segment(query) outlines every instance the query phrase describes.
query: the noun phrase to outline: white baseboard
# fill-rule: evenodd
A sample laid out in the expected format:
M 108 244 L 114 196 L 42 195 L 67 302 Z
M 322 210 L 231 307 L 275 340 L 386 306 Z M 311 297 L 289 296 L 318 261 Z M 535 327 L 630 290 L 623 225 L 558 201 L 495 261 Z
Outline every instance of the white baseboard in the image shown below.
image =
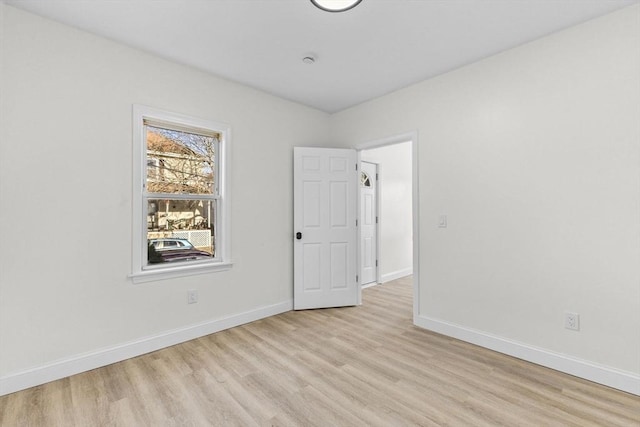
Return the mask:
M 0 396 L 97 368 L 121 361 L 230 328 L 288 311 L 293 310 L 293 301 L 290 300 L 223 318 L 209 321 L 170 331 L 93 352 L 78 355 L 0 378 Z
M 406 268 L 408 269 L 404 269 L 385 274 L 381 275 L 381 283 L 385 283 L 393 280 L 408 276 L 413 274 L 413 269 L 411 268 Z
M 379 283 L 375 282 L 370 282 L 372 283 L 365 284 L 361 286 L 361 289 L 365 289 L 379 285 Z
M 608 367 L 562 354 L 539 348 L 457 325 L 420 315 L 414 318 L 416 326 L 502 353 L 591 381 L 640 396 L 640 375 Z

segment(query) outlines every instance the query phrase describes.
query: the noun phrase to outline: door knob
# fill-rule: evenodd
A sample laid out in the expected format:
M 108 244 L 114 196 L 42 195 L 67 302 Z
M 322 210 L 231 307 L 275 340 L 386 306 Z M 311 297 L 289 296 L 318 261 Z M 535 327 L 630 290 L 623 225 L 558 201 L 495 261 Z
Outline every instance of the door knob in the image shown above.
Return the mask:
M 302 238 L 302 234 L 301 232 L 297 232 L 296 235 L 296 239 L 300 240 Z

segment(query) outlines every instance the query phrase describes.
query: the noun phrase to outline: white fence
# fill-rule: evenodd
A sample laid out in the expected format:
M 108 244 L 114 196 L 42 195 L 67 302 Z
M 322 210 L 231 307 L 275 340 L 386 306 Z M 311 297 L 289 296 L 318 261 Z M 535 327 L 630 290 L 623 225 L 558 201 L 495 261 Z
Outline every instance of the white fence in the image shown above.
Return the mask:
M 181 238 L 189 240 L 195 247 L 208 248 L 212 247 L 211 230 L 173 230 L 175 231 L 159 232 L 148 232 L 148 239 L 173 237 L 174 238 Z

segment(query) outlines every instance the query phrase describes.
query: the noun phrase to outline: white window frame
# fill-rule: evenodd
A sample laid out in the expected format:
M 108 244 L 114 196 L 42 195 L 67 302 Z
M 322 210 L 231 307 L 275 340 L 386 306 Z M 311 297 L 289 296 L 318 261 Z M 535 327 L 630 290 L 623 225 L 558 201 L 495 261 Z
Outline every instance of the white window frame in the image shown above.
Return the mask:
M 228 171 L 231 131 L 228 125 L 208 120 L 196 118 L 141 105 L 133 105 L 133 204 L 132 239 L 132 272 L 130 276 L 134 283 L 146 282 L 225 270 L 232 268 L 230 240 L 230 206 Z M 147 148 L 145 122 L 150 122 L 152 125 L 195 132 L 214 132 L 220 135 L 216 155 L 216 201 L 217 209 L 215 234 L 216 256 L 210 260 L 187 261 L 174 265 L 155 264 L 147 265 L 147 197 L 146 189 L 147 159 Z M 180 193 L 170 196 L 180 200 Z

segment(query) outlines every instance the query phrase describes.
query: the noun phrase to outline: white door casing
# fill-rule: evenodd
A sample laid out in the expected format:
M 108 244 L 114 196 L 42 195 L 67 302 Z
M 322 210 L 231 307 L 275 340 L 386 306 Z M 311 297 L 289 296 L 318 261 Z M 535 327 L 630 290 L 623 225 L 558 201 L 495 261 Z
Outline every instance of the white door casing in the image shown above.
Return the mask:
M 377 259 L 377 191 L 378 187 L 377 174 L 377 165 L 373 163 L 361 161 L 361 167 L 360 186 L 359 186 L 361 202 L 360 209 L 360 267 L 361 265 L 360 284 L 365 285 L 377 281 L 377 270 L 378 266 Z
M 302 309 L 321 308 L 356 305 L 359 299 L 360 288 L 356 280 L 357 270 L 356 254 L 357 246 L 356 212 L 358 176 L 355 150 L 319 148 L 294 147 L 294 309 L 298 310 Z

